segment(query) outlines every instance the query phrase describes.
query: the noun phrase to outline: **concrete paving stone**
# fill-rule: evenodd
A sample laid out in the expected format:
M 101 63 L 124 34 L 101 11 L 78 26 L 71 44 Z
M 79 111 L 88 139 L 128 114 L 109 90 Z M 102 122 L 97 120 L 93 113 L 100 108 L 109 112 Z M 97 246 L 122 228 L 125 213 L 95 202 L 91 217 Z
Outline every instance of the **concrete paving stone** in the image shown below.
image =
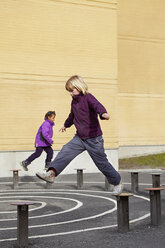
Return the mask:
M 130 221 L 148 214 L 147 218 L 142 219 L 130 224 L 130 231 L 126 233 L 119 233 L 117 229 L 117 216 L 115 208 L 116 197 L 112 196 L 111 192 L 105 192 L 105 178 L 101 173 L 89 174 L 84 174 L 84 184 L 82 190 L 76 190 L 77 181 L 76 174 L 70 175 L 60 175 L 56 180 L 51 189 L 46 189 L 46 183 L 35 177 L 21 177 L 19 181 L 19 188 L 13 191 L 12 184 L 12 178 L 0 178 L 1 193 L 0 208 L 0 248 L 17 248 L 17 218 L 16 207 L 10 204 L 16 200 L 36 201 L 37 205 L 29 207 L 29 243 L 28 247 L 37 248 L 50 248 L 54 247 L 63 248 L 107 248 L 105 247 L 114 248 L 165 248 L 165 191 L 161 191 L 162 219 L 162 225 L 153 228 L 150 224 L 150 218 L 149 213 L 150 211 L 149 194 L 143 189 L 152 185 L 152 177 L 148 171 L 143 171 L 139 176 L 139 191 L 136 195 L 129 198 L 129 203 Z M 124 192 L 131 192 L 130 173 L 121 171 L 121 174 L 124 185 Z M 161 178 L 161 183 L 165 182 L 164 174 Z

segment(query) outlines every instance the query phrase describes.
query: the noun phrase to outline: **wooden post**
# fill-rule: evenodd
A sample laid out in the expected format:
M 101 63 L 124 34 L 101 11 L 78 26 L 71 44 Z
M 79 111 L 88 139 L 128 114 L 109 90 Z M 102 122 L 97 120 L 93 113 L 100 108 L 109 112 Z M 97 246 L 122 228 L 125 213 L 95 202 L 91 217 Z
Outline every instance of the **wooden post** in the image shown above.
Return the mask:
M 19 187 L 19 179 L 18 172 L 21 170 L 19 169 L 13 169 L 9 171 L 13 171 L 13 188 L 16 189 Z
M 162 175 L 162 173 L 151 173 L 152 177 L 152 187 L 155 188 L 157 187 L 160 188 L 160 175 Z
M 78 168 L 74 170 L 78 171 L 77 172 L 77 189 L 82 189 L 83 185 L 83 170 L 86 170 L 84 168 L 80 168 L 82 169 Z
M 83 169 L 77 169 L 77 189 L 82 189 L 83 185 Z
M 121 232 L 125 232 L 129 231 L 129 197 L 133 195 L 134 194 L 128 193 L 121 193 L 120 195 L 116 196 L 117 200 L 117 213 L 118 227 L 118 231 Z
M 153 226 L 157 226 L 161 224 L 161 199 L 160 192 L 161 190 L 165 190 L 165 188 L 145 188 L 145 190 L 148 190 L 150 195 L 150 209 L 151 221 L 151 225 Z
M 17 207 L 17 244 L 19 248 L 27 248 L 28 246 L 28 207 L 29 205 L 33 205 L 36 203 L 32 202 L 15 202 L 10 205 L 16 205 Z
M 46 183 L 46 189 L 52 189 L 53 187 L 53 183 L 47 182 Z
M 138 172 L 131 172 L 131 190 L 134 194 L 134 192 L 138 192 L 139 188 L 138 190 Z

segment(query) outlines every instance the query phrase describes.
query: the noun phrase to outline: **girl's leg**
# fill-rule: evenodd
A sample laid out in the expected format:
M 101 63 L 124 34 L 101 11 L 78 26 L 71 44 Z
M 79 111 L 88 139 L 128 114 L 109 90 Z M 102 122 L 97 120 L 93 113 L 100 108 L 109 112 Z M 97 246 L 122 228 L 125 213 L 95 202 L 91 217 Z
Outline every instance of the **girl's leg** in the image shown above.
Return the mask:
M 37 147 L 35 152 L 29 157 L 25 160 L 21 162 L 20 163 L 20 164 L 26 172 L 27 170 L 28 172 L 28 167 L 27 169 L 28 166 L 32 161 L 40 156 L 43 150 L 43 148 L 41 147 Z
M 65 145 L 63 147 L 60 152 L 59 152 L 55 158 L 51 163 L 49 170 L 53 169 L 56 173 L 56 176 L 62 172 L 65 168 L 74 158 L 85 150 L 85 148 L 81 139 L 76 135 L 75 135 L 73 139 Z
M 47 170 L 49 166 L 50 166 L 53 155 L 53 150 L 51 146 L 47 147 L 44 147 L 44 150 L 47 154 L 45 162 L 45 167 Z
M 43 151 L 43 147 L 36 147 L 36 151 L 30 156 L 24 161 L 27 161 L 29 165 L 30 163 L 41 155 Z
M 109 162 L 105 153 L 103 143 L 104 142 L 102 136 L 100 136 L 98 137 L 89 139 L 84 142 L 87 150 L 88 152 L 95 164 L 98 168 L 107 178 L 110 184 L 117 185 L 120 183 L 121 179 L 120 175 Z

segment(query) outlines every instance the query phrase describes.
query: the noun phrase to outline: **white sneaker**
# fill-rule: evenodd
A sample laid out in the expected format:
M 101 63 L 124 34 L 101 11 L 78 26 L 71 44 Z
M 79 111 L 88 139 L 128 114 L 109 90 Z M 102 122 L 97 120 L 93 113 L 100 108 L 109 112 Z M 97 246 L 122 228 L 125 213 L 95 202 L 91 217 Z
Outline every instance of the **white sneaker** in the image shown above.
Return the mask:
M 113 190 L 112 194 L 118 196 L 116 195 L 120 195 L 122 192 L 124 187 L 123 184 L 120 183 L 119 185 L 115 185 Z
M 54 182 L 55 176 L 54 172 L 51 170 L 47 171 L 49 172 L 41 172 L 43 173 L 37 172 L 36 175 L 37 177 L 47 182 L 52 183 Z

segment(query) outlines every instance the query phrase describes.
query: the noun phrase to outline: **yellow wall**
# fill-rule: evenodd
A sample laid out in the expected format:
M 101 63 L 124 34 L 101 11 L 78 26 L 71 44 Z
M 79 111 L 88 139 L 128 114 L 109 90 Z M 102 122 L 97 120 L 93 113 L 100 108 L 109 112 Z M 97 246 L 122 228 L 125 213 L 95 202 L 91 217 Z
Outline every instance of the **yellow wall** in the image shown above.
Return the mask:
M 0 0 L 0 57 L 0 114 L 1 118 L 0 127 L 0 150 L 29 150 L 33 149 L 34 139 L 38 128 L 42 122 L 45 112 L 55 109 L 57 113 L 56 124 L 54 131 L 54 149 L 58 149 L 72 137 L 75 131 L 73 127 L 64 134 L 59 134 L 58 130 L 60 129 L 70 110 L 70 106 L 71 98 L 64 88 L 65 82 L 71 75 L 78 74 L 84 77 L 89 87 L 89 91 L 95 95 L 106 107 L 112 118 L 110 122 L 102 121 L 101 123 L 105 139 L 105 147 L 112 148 L 118 147 L 117 113 L 117 18 L 117 0 L 103 0 L 98 1 L 86 0 L 65 0 L 61 1 L 55 0 Z
M 165 49 L 165 0 L 119 0 L 118 11 L 118 62 L 119 96 L 118 100 L 119 128 L 119 146 L 136 145 L 161 145 L 165 144 L 165 135 L 164 131 L 165 115 Z
M 42 122 L 45 112 L 56 109 L 57 114 L 54 132 L 54 149 L 58 149 L 72 137 L 75 132 L 74 126 L 64 134 L 58 132 L 69 112 L 71 99 L 64 87 L 66 81 L 72 74 L 78 74 L 84 77 L 89 87 L 89 91 L 94 94 L 107 109 L 111 116 L 111 121 L 100 121 L 103 130 L 106 148 L 118 148 L 118 146 L 155 145 L 165 144 L 164 126 L 165 120 L 164 110 L 165 106 L 165 74 L 164 70 L 165 46 L 165 0 L 159 0 L 84 0 L 14 0 L 0 0 L 0 107 L 0 150 L 33 150 L 34 139 L 38 128 Z

